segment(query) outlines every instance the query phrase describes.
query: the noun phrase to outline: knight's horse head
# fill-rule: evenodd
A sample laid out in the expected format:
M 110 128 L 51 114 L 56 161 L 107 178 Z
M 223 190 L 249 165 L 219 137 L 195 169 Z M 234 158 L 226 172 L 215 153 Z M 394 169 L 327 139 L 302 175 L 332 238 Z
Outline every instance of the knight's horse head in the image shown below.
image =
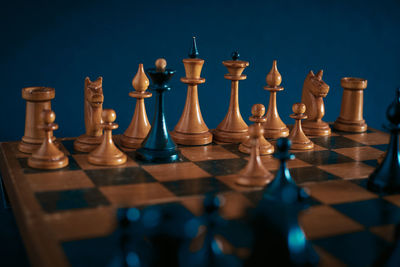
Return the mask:
M 323 72 L 321 69 L 317 74 L 318 75 L 314 75 L 313 71 L 310 71 L 306 77 L 303 87 L 316 97 L 326 97 L 329 91 L 329 85 L 328 85 L 322 80 Z
M 88 77 L 85 80 L 85 100 L 90 106 L 94 108 L 98 108 L 102 107 L 104 100 L 102 85 L 103 78 L 101 77 L 97 78 L 93 83 Z

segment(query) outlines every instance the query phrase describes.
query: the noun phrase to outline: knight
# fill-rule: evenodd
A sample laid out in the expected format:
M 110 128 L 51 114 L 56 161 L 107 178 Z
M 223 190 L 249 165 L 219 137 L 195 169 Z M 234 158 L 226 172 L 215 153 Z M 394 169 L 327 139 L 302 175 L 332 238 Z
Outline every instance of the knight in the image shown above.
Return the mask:
M 102 120 L 102 116 L 101 116 L 103 109 L 102 107 L 104 99 L 102 84 L 103 79 L 101 76 L 92 82 L 89 77 L 85 77 L 84 94 L 84 116 L 86 133 L 82 135 L 77 138 L 74 143 L 74 149 L 81 152 L 90 152 L 93 150 L 101 143 L 103 134 L 103 129 L 101 126 Z
M 329 86 L 322 80 L 323 72 L 321 69 L 315 76 L 311 70 L 306 77 L 303 86 L 302 94 L 302 98 L 301 102 L 306 105 L 306 114 L 308 118 L 303 122 L 303 130 L 306 135 L 319 136 L 328 136 L 331 134 L 331 130 L 327 122 L 322 121 L 322 118 L 325 114 L 325 109 L 323 100 L 327 95 L 329 91 Z

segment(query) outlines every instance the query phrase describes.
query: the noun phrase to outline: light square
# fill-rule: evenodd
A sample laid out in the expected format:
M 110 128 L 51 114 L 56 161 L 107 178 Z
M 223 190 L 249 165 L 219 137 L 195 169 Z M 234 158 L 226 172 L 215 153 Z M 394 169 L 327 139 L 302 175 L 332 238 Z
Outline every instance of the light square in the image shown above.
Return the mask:
M 239 156 L 229 151 L 218 145 L 210 145 L 208 146 L 183 147 L 181 149 L 181 153 L 187 158 L 191 161 L 200 161 L 211 160 L 226 159 L 239 158 Z
M 185 162 L 181 163 L 176 163 L 157 165 L 146 165 L 141 167 L 148 172 L 156 179 L 161 182 L 178 180 L 187 179 L 193 179 L 205 177 L 210 177 L 211 175 L 206 172 L 192 162 Z
M 133 161 L 128 155 L 126 163 L 120 165 L 110 166 L 98 165 L 94 165 L 88 162 L 88 154 L 75 154 L 71 156 L 76 160 L 76 161 L 81 168 L 85 170 L 103 169 L 108 168 L 106 169 L 113 168 L 120 168 L 131 167 L 135 167 L 139 166 L 137 162 Z
M 342 148 L 332 150 L 334 151 L 341 154 L 356 160 L 359 161 L 378 159 L 384 152 L 375 148 L 367 146 L 363 146 L 365 147 Z
M 323 170 L 334 175 L 344 179 L 361 179 L 366 178 L 373 172 L 374 168 L 363 163 L 359 162 L 347 162 L 349 163 L 344 163 L 325 165 L 318 166 L 318 168 Z

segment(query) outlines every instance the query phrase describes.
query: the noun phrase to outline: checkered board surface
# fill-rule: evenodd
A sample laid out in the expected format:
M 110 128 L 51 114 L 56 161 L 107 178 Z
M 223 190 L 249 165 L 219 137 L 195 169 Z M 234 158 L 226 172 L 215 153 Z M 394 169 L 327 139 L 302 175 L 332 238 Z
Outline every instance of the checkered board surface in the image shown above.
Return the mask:
M 194 215 L 201 215 L 203 194 L 216 190 L 225 196 L 226 202 L 220 213 L 228 220 L 241 217 L 245 209 L 254 206 L 261 197 L 261 190 L 240 187 L 234 184 L 235 176 L 247 163 L 248 155 L 240 153 L 237 145 L 221 145 L 215 144 L 194 147 L 180 146 L 183 162 L 164 164 L 144 164 L 134 160 L 134 151 L 125 151 L 128 155 L 127 163 L 118 167 L 93 166 L 87 162 L 87 155 L 73 151 L 73 139 L 61 139 L 62 146 L 68 155 L 70 162 L 69 166 L 61 170 L 49 171 L 34 170 L 27 166 L 27 156 L 17 151 L 17 142 L 1 143 L 1 168 L 4 184 L 32 263 L 39 266 L 85 266 L 109 248 L 109 244 L 102 249 L 97 247 L 115 232 L 115 212 L 117 208 L 139 206 L 173 202 L 181 204 Z M 312 241 L 321 259 L 321 266 L 369 266 L 393 240 L 394 225 L 400 222 L 400 195 L 378 195 L 366 190 L 366 179 L 376 166 L 377 160 L 387 148 L 388 135 L 370 128 L 366 133 L 356 134 L 333 132 L 332 136 L 312 138 L 316 149 L 308 152 L 294 152 L 296 159 L 289 162 L 290 171 L 296 182 L 310 191 L 313 205 L 301 214 L 299 219 L 308 239 Z M 263 156 L 262 161 L 271 172 L 275 172 L 280 164 L 271 156 Z M 94 266 L 101 266 L 105 263 L 97 262 Z

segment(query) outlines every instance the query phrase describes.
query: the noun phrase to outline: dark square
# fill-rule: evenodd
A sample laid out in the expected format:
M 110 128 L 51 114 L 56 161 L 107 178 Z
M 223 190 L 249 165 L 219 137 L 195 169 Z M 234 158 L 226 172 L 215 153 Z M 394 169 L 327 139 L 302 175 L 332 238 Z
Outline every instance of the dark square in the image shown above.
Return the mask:
M 301 183 L 319 181 L 323 181 L 339 179 L 341 179 L 334 175 L 324 171 L 314 166 L 309 167 L 293 168 L 289 170 L 293 178 L 296 182 L 297 183 Z
M 387 151 L 388 147 L 388 144 L 381 144 L 377 145 L 371 145 L 371 147 L 378 149 L 382 151 Z
M 370 166 L 375 168 L 376 167 L 378 166 L 378 161 L 375 159 L 371 160 L 368 160 L 362 161 L 363 163 Z
M 173 192 L 177 196 L 181 196 L 202 195 L 208 193 L 216 193 L 220 192 L 231 191 L 231 189 L 223 183 L 212 177 L 210 178 L 204 178 L 185 180 L 172 181 L 168 182 L 163 182 L 162 185 L 166 187 L 169 191 Z
M 360 134 L 360 132 L 348 132 L 342 131 L 335 129 L 332 127 L 331 128 L 332 132 L 342 135 L 351 135 Z M 361 133 L 372 133 L 375 131 L 370 130 L 372 129 L 367 129 L 367 131 Z
M 367 189 L 367 186 L 368 178 L 364 178 L 366 179 L 356 179 L 350 180 L 351 182 L 356 184 L 364 188 L 365 189 Z
M 331 237 L 317 240 L 312 243 L 322 248 L 349 266 L 372 266 L 374 262 L 378 259 L 381 254 L 389 245 L 386 241 L 367 231 L 359 232 L 341 235 Z
M 211 160 L 194 162 L 194 163 L 207 172 L 214 176 L 218 176 L 225 175 L 234 174 L 238 172 L 246 166 L 247 162 L 245 159 L 239 158 L 233 158 L 235 159 L 231 159 Z
M 400 208 L 389 202 L 381 198 L 362 201 L 331 205 L 336 209 L 354 220 L 368 227 L 389 224 L 396 224 L 400 222 Z
M 62 144 L 68 151 L 71 155 L 74 154 L 84 154 L 84 152 L 82 152 L 75 150 L 73 144 L 75 140 L 65 140 L 61 142 Z
M 325 136 L 323 137 L 318 137 L 312 138 L 312 141 L 316 144 L 320 146 L 328 149 L 332 149 L 347 148 L 365 146 L 365 145 L 352 140 L 342 136 Z
M 110 205 L 109 201 L 106 198 L 97 188 L 86 188 L 82 189 L 59 191 L 38 192 L 35 194 L 44 211 L 51 213 L 66 210 L 76 209 L 91 208 L 104 205 Z
M 18 160 L 22 169 L 25 174 L 31 174 L 47 172 L 67 171 L 79 170 L 81 169 L 73 157 L 69 156 L 68 155 L 69 162 L 68 166 L 64 167 L 64 168 L 48 170 L 38 169 L 36 169 L 29 167 L 27 163 L 28 159 L 29 158 L 18 158 Z
M 113 168 L 105 169 L 85 170 L 85 172 L 88 176 L 93 182 L 97 186 L 108 186 L 115 185 L 134 184 L 143 183 L 156 182 L 156 180 L 147 172 L 143 169 L 139 167 L 127 167 L 125 168 Z
M 239 145 L 237 144 L 224 144 L 226 145 L 222 145 L 220 146 L 227 150 L 233 153 L 234 154 L 238 155 L 240 157 L 245 158 L 243 157 L 247 157 L 250 155 L 240 152 L 239 149 Z
M 321 165 L 334 164 L 350 162 L 354 162 L 356 161 L 352 159 L 343 155 L 330 150 L 325 150 L 321 151 L 310 151 L 304 152 L 294 153 L 296 157 L 297 158 L 310 164 L 315 165 Z

